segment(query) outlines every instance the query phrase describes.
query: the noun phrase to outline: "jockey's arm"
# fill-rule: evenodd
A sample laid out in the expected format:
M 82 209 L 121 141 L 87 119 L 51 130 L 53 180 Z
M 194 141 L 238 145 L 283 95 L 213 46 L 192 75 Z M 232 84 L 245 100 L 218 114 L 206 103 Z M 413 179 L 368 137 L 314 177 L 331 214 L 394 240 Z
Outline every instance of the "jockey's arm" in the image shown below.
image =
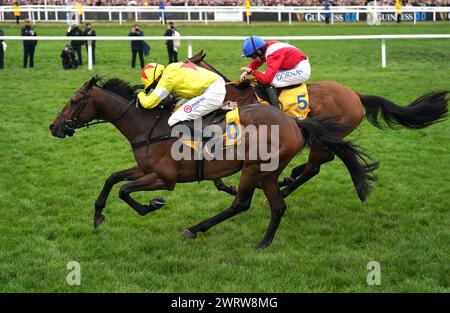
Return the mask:
M 253 69 L 257 69 L 262 66 L 265 62 L 265 60 L 259 59 L 253 59 L 248 65 L 249 68 Z
M 283 61 L 283 56 L 279 55 L 275 55 L 275 56 L 270 55 L 267 61 L 267 65 L 266 70 L 264 73 L 262 73 L 254 69 L 252 70 L 250 74 L 252 74 L 260 83 L 265 84 L 270 84 L 274 78 L 281 65 Z
M 168 92 L 160 88 L 155 88 L 155 90 L 148 95 L 147 95 L 143 92 L 138 93 L 138 98 L 141 105 L 146 109 L 151 109 L 157 106 L 160 102 L 166 98 L 169 94 Z
M 138 93 L 138 97 L 139 101 L 143 107 L 147 109 L 151 109 L 157 106 L 162 101 L 169 96 L 174 87 L 174 79 L 173 75 L 163 75 L 154 90 L 154 91 L 147 95 L 143 92 Z

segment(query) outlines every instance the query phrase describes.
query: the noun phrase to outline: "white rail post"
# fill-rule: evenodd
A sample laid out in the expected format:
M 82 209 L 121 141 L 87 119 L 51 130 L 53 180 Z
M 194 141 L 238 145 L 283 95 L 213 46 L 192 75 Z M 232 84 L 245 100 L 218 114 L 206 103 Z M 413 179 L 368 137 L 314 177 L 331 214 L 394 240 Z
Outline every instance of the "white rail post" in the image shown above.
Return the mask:
M 92 46 L 92 40 L 88 40 L 88 52 L 87 50 L 88 58 L 88 69 L 91 70 L 93 69 L 93 63 Z
M 382 68 L 386 68 L 386 39 L 382 39 L 381 46 L 382 63 Z
M 433 22 L 436 22 L 436 11 L 433 11 Z
M 413 11 L 414 19 L 414 26 L 416 23 L 416 14 L 418 13 L 414 12 Z
M 278 9 L 278 22 L 281 22 L 282 18 L 281 20 L 281 11 L 282 10 Z
M 246 24 L 249 25 L 250 23 L 248 12 L 244 13 L 246 14 Z
M 192 42 L 190 39 L 188 42 L 188 58 L 191 58 L 192 56 Z
M 119 14 L 119 24 L 122 25 L 122 11 L 120 11 Z
M 205 25 L 208 25 L 208 13 L 209 12 L 205 11 Z
M 108 10 L 108 17 L 109 21 L 112 21 L 112 14 L 111 10 Z
M 331 20 L 330 23 L 333 24 L 334 24 L 334 13 L 331 13 L 331 18 L 330 16 Z
M 291 26 L 292 22 L 292 13 L 290 12 L 288 13 L 289 17 L 289 23 Z
M 58 10 L 59 9 L 55 8 L 55 21 L 58 21 Z

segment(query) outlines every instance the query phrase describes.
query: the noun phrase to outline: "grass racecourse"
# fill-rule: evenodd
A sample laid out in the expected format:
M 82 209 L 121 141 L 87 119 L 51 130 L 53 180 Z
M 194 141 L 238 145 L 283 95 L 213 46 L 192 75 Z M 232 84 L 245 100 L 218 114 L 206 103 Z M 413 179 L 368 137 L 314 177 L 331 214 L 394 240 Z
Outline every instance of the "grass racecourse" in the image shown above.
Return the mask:
M 85 66 L 75 71 L 62 71 L 59 54 L 66 41 L 38 42 L 34 69 L 22 69 L 22 42 L 8 41 L 4 69 L 0 71 L 0 292 L 450 292 L 450 166 L 450 120 L 422 130 L 378 130 L 365 121 L 350 138 L 368 149 L 374 158 L 380 161 L 379 179 L 365 204 L 359 202 L 347 171 L 339 159 L 323 167 L 319 175 L 287 199 L 287 210 L 272 246 L 264 250 L 255 249 L 269 224 L 270 210 L 262 205 L 264 197 L 260 190 L 256 193 L 249 211 L 219 225 L 191 242 L 182 238 L 181 231 L 227 208 L 233 199 L 229 195 L 217 192 L 211 182 L 179 184 L 173 192 L 137 193 L 135 198 L 144 203 L 156 196 L 164 196 L 169 202 L 162 210 L 141 217 L 119 199 L 115 186 L 105 209 L 106 223 L 96 231 L 92 225 L 94 203 L 108 174 L 134 165 L 134 161 L 129 144 L 110 124 L 77 131 L 74 137 L 61 140 L 52 137 L 48 128 L 57 113 L 80 86 L 94 74 L 139 83 L 139 69 L 130 68 L 131 55 L 128 41 L 97 42 L 97 64 L 91 73 Z M 450 89 L 450 40 L 446 39 L 387 40 L 388 68 L 381 69 L 380 40 L 290 42 L 309 54 L 312 65 L 311 81 L 336 80 L 362 93 L 382 96 L 404 106 L 424 93 L 437 89 Z M 321 35 L 450 33 L 450 23 L 386 24 L 376 27 L 359 24 L 320 25 L 316 24 L 255 24 L 249 27 L 242 24 L 178 25 L 182 35 Z M 193 42 L 194 53 L 203 48 L 208 53 L 207 60 L 231 78 L 239 79 L 239 67 L 247 62 L 240 58 L 242 42 L 230 41 Z M 98 35 L 126 35 L 132 25 L 94 24 Z M 68 261 L 78 261 L 81 266 L 81 286 L 69 286 L 66 282 Z M 145 62 L 168 62 L 164 42 L 150 42 L 152 49 Z M 366 281 L 370 260 L 381 264 L 381 286 L 369 286 Z M 66 24 L 36 24 L 38 35 L 65 35 Z M 162 25 L 143 24 L 145 35 L 161 35 L 165 29 Z M 6 35 L 20 35 L 20 28 L 14 24 L 0 24 Z M 290 165 L 303 163 L 307 158 L 305 150 Z M 184 42 L 180 51 L 180 60 L 186 58 L 187 46 Z M 225 180 L 234 184 L 238 183 L 239 174 Z

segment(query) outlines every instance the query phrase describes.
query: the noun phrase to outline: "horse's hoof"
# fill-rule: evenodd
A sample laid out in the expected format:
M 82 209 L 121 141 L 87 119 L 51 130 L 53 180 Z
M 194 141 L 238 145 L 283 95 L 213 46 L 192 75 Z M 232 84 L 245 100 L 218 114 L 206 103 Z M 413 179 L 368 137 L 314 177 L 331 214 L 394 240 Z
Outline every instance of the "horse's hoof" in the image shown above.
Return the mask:
M 230 194 L 234 196 L 237 194 L 237 190 L 235 186 L 230 186 Z
M 264 206 L 269 207 L 270 207 L 270 204 L 267 198 L 265 200 L 264 198 L 263 204 Z
M 94 228 L 96 229 L 101 226 L 104 222 L 105 220 L 105 216 L 102 214 L 94 216 Z
M 151 200 L 150 205 L 153 209 L 153 210 L 157 210 L 164 206 L 166 204 L 166 200 L 162 198 L 155 198 Z
M 264 249 L 270 246 L 270 243 L 266 243 L 262 242 L 256 246 L 256 249 Z
M 186 229 L 182 234 L 183 237 L 187 239 L 195 239 L 197 237 L 196 234 L 192 233 L 189 229 Z

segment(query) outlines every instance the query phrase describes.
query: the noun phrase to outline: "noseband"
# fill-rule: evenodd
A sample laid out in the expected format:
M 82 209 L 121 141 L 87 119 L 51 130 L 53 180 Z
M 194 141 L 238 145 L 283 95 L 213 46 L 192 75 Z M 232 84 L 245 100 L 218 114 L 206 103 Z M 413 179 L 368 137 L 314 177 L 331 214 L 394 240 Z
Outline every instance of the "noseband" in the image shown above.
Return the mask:
M 111 120 L 103 120 L 97 119 L 97 121 L 90 123 L 92 122 L 81 123 L 79 120 L 80 116 L 86 107 L 89 99 L 91 95 L 90 89 L 86 92 L 79 91 L 84 95 L 81 101 L 81 105 L 78 106 L 72 117 L 68 119 L 64 116 L 62 112 L 58 112 L 57 116 L 62 120 L 63 124 L 63 128 L 68 136 L 73 136 L 76 128 L 82 128 L 87 127 L 98 124 L 117 121 L 125 115 L 133 104 L 134 100 L 130 101 L 126 109 L 115 118 Z

